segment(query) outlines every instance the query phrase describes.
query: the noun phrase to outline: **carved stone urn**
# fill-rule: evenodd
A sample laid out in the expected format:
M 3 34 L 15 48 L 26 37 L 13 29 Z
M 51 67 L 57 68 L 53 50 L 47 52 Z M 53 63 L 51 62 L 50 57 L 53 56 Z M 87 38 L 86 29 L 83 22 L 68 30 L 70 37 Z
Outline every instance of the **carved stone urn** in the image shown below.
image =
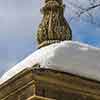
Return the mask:
M 65 5 L 64 5 L 62 0 L 45 0 L 45 6 L 41 9 L 42 15 L 43 13 L 43 18 L 38 28 L 37 35 L 37 39 L 39 46 L 39 48 L 49 44 L 62 41 L 67 40 L 72 40 L 72 33 L 71 29 L 69 25 L 64 17 L 64 11 Z

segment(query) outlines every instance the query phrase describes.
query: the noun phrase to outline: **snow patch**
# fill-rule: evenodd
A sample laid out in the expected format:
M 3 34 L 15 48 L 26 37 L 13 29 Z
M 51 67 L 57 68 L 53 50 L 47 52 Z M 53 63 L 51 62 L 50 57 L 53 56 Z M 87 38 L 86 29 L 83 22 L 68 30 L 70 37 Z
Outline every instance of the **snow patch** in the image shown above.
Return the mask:
M 64 42 L 57 43 L 44 47 L 40 49 L 39 49 L 33 53 L 25 59 L 13 67 L 2 76 L 0 80 L 0 84 L 1 84 L 9 79 L 18 73 L 27 68 L 31 67 L 36 64 L 38 63 L 42 66 L 40 67 L 47 68 L 62 71 L 67 72 L 78 75 L 92 79 L 99 80 L 100 82 L 100 62 L 100 48 L 97 48 L 86 44 L 80 43 L 76 41 L 62 41 Z

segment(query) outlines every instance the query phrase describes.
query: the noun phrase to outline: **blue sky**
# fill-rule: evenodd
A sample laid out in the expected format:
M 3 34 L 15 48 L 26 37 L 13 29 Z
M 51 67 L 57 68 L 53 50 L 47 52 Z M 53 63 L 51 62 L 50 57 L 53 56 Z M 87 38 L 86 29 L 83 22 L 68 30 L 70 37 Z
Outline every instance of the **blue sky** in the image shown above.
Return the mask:
M 0 75 L 1 75 L 10 68 L 22 60 L 36 50 L 37 47 L 36 42 L 36 33 L 37 29 L 42 17 L 40 11 L 40 9 L 42 5 L 42 0 L 0 0 Z M 99 47 L 100 47 L 100 27 L 98 27 L 83 20 L 74 20 L 70 22 L 70 25 L 72 29 L 73 33 L 73 40 L 82 42 L 87 43 L 94 46 Z M 65 16 L 68 21 L 69 21 L 69 18 L 67 16 L 68 14 L 66 9 L 65 11 Z M 66 0 L 65 0 L 65 4 L 67 4 Z

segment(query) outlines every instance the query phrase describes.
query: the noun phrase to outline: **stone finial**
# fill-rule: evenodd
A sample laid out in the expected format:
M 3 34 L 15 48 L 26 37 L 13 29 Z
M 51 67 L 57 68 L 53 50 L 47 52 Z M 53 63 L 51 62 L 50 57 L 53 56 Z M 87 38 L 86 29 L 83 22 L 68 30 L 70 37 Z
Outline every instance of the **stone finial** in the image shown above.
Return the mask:
M 64 11 L 65 5 L 63 4 L 63 0 L 45 0 L 45 5 L 41 10 L 42 14 L 43 12 L 43 17 L 42 21 L 39 26 L 37 33 L 37 39 L 39 46 L 39 48 L 47 45 L 53 43 L 62 41 L 67 40 L 72 40 L 72 32 L 69 25 L 64 17 Z
M 46 3 L 50 1 L 55 1 L 59 3 L 60 4 L 64 3 L 63 2 L 63 0 L 45 0 L 45 4 Z

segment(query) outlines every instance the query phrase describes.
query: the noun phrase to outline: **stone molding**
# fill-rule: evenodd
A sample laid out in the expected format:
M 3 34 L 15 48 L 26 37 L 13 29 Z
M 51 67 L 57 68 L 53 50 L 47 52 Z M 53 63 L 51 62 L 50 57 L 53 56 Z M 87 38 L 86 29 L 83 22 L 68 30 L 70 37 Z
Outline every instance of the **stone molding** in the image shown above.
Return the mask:
M 63 72 L 59 71 L 51 70 L 52 69 L 35 68 L 29 68 L 24 70 L 12 78 L 1 85 L 0 86 L 0 100 L 45 100 L 47 99 L 41 99 L 41 97 L 48 98 L 52 98 L 47 100 L 53 100 L 51 99 L 60 100 L 66 100 L 66 98 L 70 98 L 67 100 L 79 100 L 79 98 L 82 100 L 100 100 L 100 82 L 93 80 L 87 79 L 83 77 L 78 76 Z M 40 99 L 28 99 L 33 97 L 35 98 L 40 97 Z M 35 95 L 36 97 L 33 96 Z

